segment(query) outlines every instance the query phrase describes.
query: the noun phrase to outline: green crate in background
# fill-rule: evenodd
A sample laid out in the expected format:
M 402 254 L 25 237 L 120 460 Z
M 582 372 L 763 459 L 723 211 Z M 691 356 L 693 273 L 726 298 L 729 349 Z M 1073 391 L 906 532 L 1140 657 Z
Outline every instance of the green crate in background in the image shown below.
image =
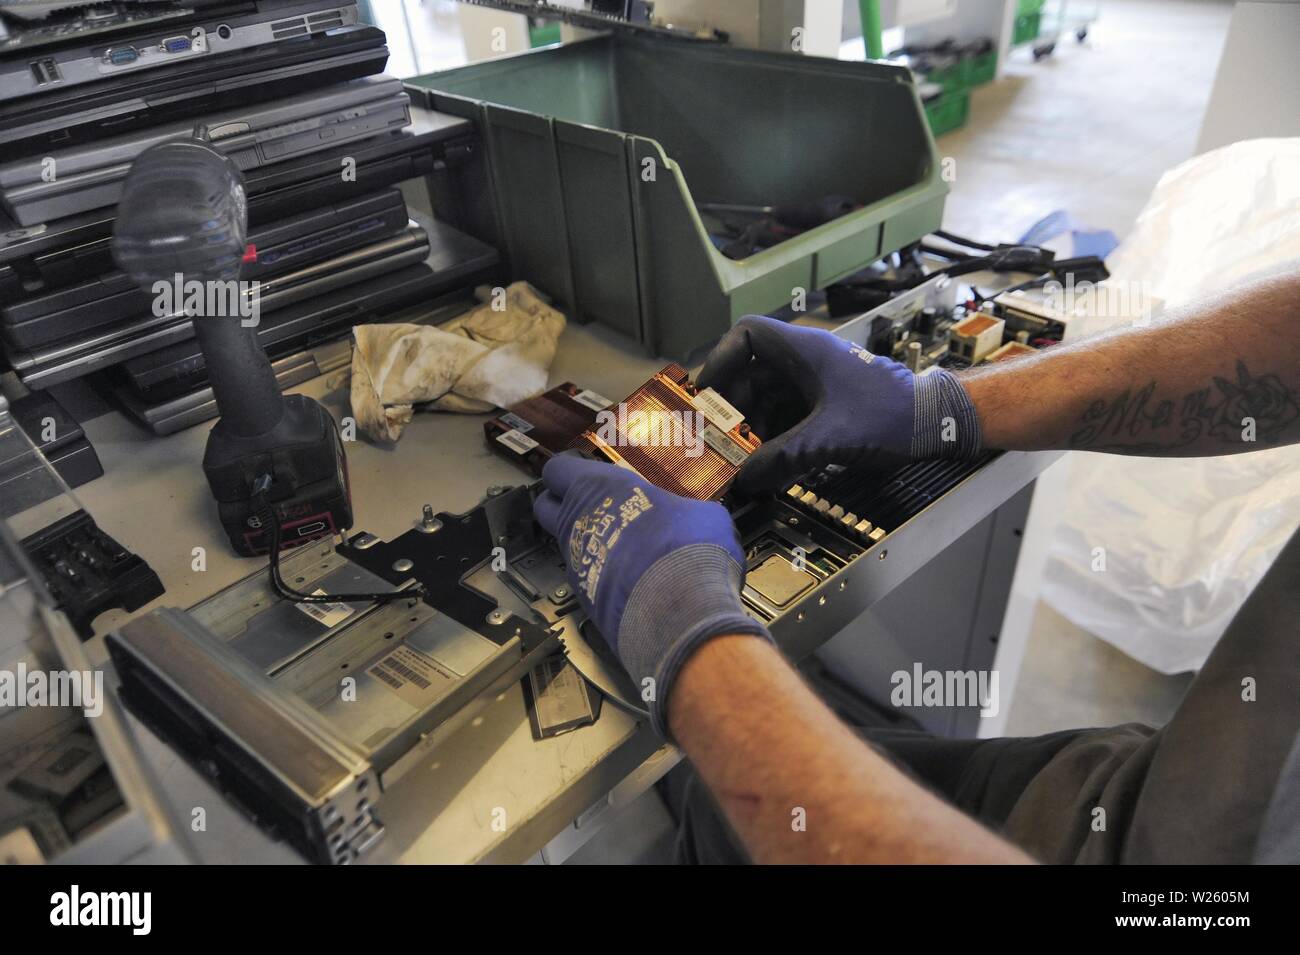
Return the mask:
M 936 137 L 963 127 L 969 117 L 970 95 L 968 90 L 946 92 L 925 104 L 925 111 L 932 133 Z
M 1011 45 L 1016 46 L 1034 41 L 1038 37 L 1040 30 L 1041 13 L 1034 13 L 1017 16 L 1014 25 Z
M 939 85 L 947 92 L 959 91 L 966 89 L 970 86 L 970 59 L 963 57 L 950 57 L 942 66 L 931 69 L 925 76 L 926 81 Z
M 1017 0 L 1017 17 L 1040 14 L 1047 0 Z
M 547 21 L 529 27 L 530 46 L 534 48 L 561 42 L 562 37 L 561 28 L 561 23 L 557 21 Z
M 553 297 L 576 322 L 597 321 L 633 337 L 652 354 L 681 357 L 721 336 L 742 315 L 787 306 L 795 289 L 821 289 L 940 227 L 947 188 L 909 69 L 881 62 L 850 62 L 672 39 L 609 34 L 415 78 L 407 89 L 428 107 L 474 120 L 483 138 L 483 152 L 457 171 L 465 230 L 502 250 L 513 278 L 525 278 Z M 812 201 L 833 194 L 855 197 L 865 207 L 741 260 L 731 260 L 714 247 L 695 203 L 709 201 L 752 205 Z
M 985 84 L 995 79 L 997 70 L 997 51 L 994 49 L 972 58 L 967 61 L 967 77 L 969 86 L 973 87 Z

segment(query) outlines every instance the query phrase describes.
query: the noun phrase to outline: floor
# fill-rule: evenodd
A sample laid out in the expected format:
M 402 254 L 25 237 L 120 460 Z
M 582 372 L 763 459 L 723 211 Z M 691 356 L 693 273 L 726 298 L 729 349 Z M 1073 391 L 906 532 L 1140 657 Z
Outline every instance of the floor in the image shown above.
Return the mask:
M 1231 12 L 1231 3 L 1211 0 L 1106 0 L 1085 45 L 1063 38 L 1053 55 L 1035 63 L 1026 49 L 1013 51 L 999 80 L 975 93 L 968 125 L 938 140 L 941 153 L 956 159 L 955 178 L 945 212 L 945 227 L 958 233 L 988 236 L 992 225 L 1001 224 L 1001 238 L 1015 238 L 1047 212 L 1064 207 L 1082 221 L 1123 235 L 1129 230 L 1156 180 L 1163 172 L 1192 155 Z

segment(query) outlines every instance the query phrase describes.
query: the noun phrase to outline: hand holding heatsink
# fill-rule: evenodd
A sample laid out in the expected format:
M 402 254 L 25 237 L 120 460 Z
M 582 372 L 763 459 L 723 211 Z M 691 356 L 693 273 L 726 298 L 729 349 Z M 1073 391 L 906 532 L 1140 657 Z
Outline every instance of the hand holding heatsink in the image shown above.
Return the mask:
M 744 462 L 763 443 L 743 421 L 743 415 L 712 389 L 696 389 L 684 367 L 671 363 L 622 401 L 599 413 L 595 426 L 581 433 L 571 446 L 592 457 L 630 469 L 658 487 L 681 496 L 702 500 L 718 500 L 725 494 Z

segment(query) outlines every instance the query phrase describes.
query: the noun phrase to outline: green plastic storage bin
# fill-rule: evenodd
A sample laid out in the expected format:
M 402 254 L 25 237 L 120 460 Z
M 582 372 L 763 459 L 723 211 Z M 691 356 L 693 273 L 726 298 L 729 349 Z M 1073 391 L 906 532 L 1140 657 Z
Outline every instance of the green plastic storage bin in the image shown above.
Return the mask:
M 577 321 L 598 321 L 634 337 L 652 354 L 680 357 L 719 337 L 742 315 L 787 306 L 796 289 L 820 289 L 939 227 L 947 188 L 941 179 L 935 146 L 909 71 L 901 66 L 762 52 L 663 38 L 605 35 L 577 42 L 418 77 L 408 87 L 435 109 L 473 119 L 482 131 L 486 157 L 479 179 L 461 187 L 465 228 L 504 252 L 513 277 L 527 279 L 549 294 Z M 730 260 L 714 247 L 696 208 L 696 201 L 758 205 L 815 200 L 831 194 L 852 195 L 865 207 L 742 260 Z M 492 208 L 474 207 L 476 193 L 490 196 Z

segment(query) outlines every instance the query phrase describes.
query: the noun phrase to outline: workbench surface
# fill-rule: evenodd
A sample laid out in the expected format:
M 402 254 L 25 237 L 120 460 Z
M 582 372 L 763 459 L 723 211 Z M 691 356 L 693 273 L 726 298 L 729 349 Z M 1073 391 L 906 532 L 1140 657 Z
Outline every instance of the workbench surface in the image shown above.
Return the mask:
M 586 811 L 611 799 L 614 805 L 630 800 L 675 763 L 678 755 L 617 707 L 606 704 L 597 723 L 539 743 L 532 738 L 520 686 L 516 682 L 387 792 L 377 807 L 388 833 L 364 861 L 448 863 L 528 860 L 556 835 L 568 829 L 564 842 L 578 842 L 573 820 L 585 814 L 582 825 L 593 832 L 612 812 Z M 188 607 L 266 565 L 263 558 L 236 558 L 224 537 L 200 465 L 210 422 L 160 439 L 117 412 L 89 420 L 84 426 L 104 465 L 105 475 L 75 492 L 102 528 L 152 565 L 167 592 L 140 613 L 157 606 Z M 424 504 L 456 514 L 476 506 L 489 486 L 528 483 L 533 478 L 487 448 L 481 426 L 490 415 L 418 413 L 396 446 L 384 449 L 360 439 L 346 445 L 357 529 L 391 540 L 417 522 Z M 272 842 L 134 718 L 131 726 L 197 858 L 206 862 L 299 862 L 299 857 L 285 845 Z M 568 324 L 549 376 L 552 387 L 567 380 L 619 400 L 665 364 L 645 357 L 633 343 L 603 328 Z M 348 413 L 348 376 L 346 370 L 326 374 L 293 390 L 321 400 L 338 419 Z M 99 617 L 89 652 L 97 665 L 108 662 L 102 635 L 137 615 L 114 611 Z M 206 571 L 191 570 L 195 547 L 206 549 Z M 205 831 L 193 831 L 198 816 L 205 817 Z M 633 773 L 617 792 L 609 791 Z
M 606 704 L 597 723 L 539 743 L 533 739 L 519 684 L 514 682 L 386 792 L 376 808 L 388 831 L 364 862 L 528 862 L 546 846 L 545 861 L 561 861 L 677 762 L 681 755 L 621 709 Z M 150 563 L 168 590 L 153 606 L 189 607 L 254 571 L 265 569 L 264 559 L 234 557 L 222 531 L 200 465 L 210 423 L 160 439 L 114 411 L 82 423 L 104 466 L 106 475 L 74 492 L 104 530 Z M 439 512 L 461 513 L 480 503 L 490 486 L 529 483 L 533 477 L 488 449 L 481 429 L 488 416 L 429 413 L 418 413 L 395 447 L 381 448 L 360 439 L 346 446 L 357 530 L 391 540 L 418 522 L 425 503 Z M 974 493 L 961 508 L 990 509 L 1038 476 L 1033 508 L 1015 535 L 1022 540 L 998 641 L 996 664 L 1009 703 L 1028 638 L 1052 526 L 1063 497 L 1063 469 L 1048 466 L 1061 456 L 1009 453 L 1000 460 L 1006 474 L 988 476 L 1009 486 Z M 285 845 L 272 842 L 141 724 L 130 723 L 199 860 L 210 862 L 294 862 L 299 857 Z M 663 367 L 666 360 L 648 358 L 636 343 L 608 328 L 570 323 L 561 337 L 548 385 L 570 381 L 618 401 Z M 331 372 L 294 389 L 322 401 L 338 419 L 349 413 L 347 369 Z M 94 663 L 108 665 L 102 635 L 134 616 L 116 611 L 101 616 L 88 650 Z M 1004 704 L 997 718 L 980 720 L 979 736 L 1001 735 L 1009 706 Z M 918 549 L 935 554 L 950 542 L 926 531 Z M 813 311 L 798 322 L 832 329 L 839 323 Z M 206 549 L 206 571 L 190 570 L 195 546 Z M 205 810 L 206 831 L 191 831 L 196 807 Z

